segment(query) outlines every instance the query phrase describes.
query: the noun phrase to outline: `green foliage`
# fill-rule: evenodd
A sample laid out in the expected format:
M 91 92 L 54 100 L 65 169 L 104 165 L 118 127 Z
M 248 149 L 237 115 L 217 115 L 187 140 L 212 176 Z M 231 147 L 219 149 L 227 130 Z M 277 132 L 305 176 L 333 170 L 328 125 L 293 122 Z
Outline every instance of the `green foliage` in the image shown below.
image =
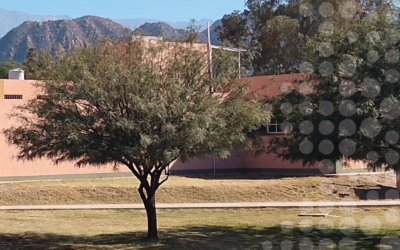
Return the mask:
M 264 111 L 259 100 L 247 92 L 248 83 L 237 81 L 236 53 L 221 51 L 215 54 L 213 60 L 213 78 L 208 74 L 209 64 L 205 45 L 191 43 L 137 42 L 116 43 L 111 40 L 105 39 L 95 44 L 70 52 L 53 59 L 49 54 L 40 75 L 44 82 L 36 84 L 44 97 L 30 100 L 25 105 L 19 106 L 11 117 L 18 118 L 20 123 L 4 131 L 8 142 L 19 147 L 18 159 L 32 160 L 43 157 L 50 158 L 56 163 L 67 161 L 75 161 L 77 166 L 112 164 L 127 166 L 141 182 L 139 191 L 149 216 L 149 238 L 155 238 L 155 192 L 164 181 L 160 181 L 161 173 L 176 159 L 186 160 L 212 154 L 220 158 L 226 158 L 233 148 L 252 148 L 251 142 L 246 139 L 246 134 L 269 122 L 269 114 Z M 211 86 L 217 91 L 210 95 Z
M 246 27 L 247 20 L 243 14 L 237 11 L 225 16 L 221 19 L 222 25 L 216 28 L 218 33 L 220 41 L 227 41 L 234 46 L 238 46 L 242 45 L 244 41 L 246 41 L 249 35 L 249 31 Z
M 276 153 L 283 159 L 294 161 L 302 160 L 304 164 L 311 164 L 327 158 L 334 162 L 345 158 L 351 160 L 359 160 L 366 161 L 368 152 L 375 151 L 380 156 L 377 162 L 368 161 L 368 166 L 375 169 L 388 166 L 388 169 L 400 170 L 400 163 L 389 164 L 385 158 L 386 153 L 390 150 L 398 152 L 400 148 L 399 144 L 389 144 L 385 138 L 386 132 L 393 130 L 399 132 L 400 123 L 398 118 L 390 120 L 390 115 L 397 114 L 400 110 L 398 100 L 400 96 L 400 86 L 398 81 L 392 82 L 387 74 L 390 69 L 398 69 L 400 65 L 399 61 L 389 63 L 387 52 L 398 49 L 400 39 L 398 23 L 386 14 L 393 10 L 393 8 L 383 5 L 374 9 L 378 15 L 377 21 L 371 22 L 371 16 L 366 16 L 350 20 L 343 26 L 335 26 L 334 32 L 330 37 L 319 35 L 308 40 L 308 49 L 304 57 L 314 66 L 315 73 L 310 78 L 319 82 L 314 87 L 315 93 L 306 96 L 294 90 L 291 94 L 276 97 L 271 100 L 275 108 L 274 113 L 279 121 L 288 121 L 293 124 L 294 131 L 281 140 L 273 139 L 268 150 Z M 360 126 L 366 118 L 374 118 L 378 120 L 381 126 L 380 133 L 375 137 L 370 138 L 364 135 L 371 126 Z M 339 106 L 343 100 L 352 100 L 356 105 L 355 114 L 349 117 L 344 117 L 339 110 Z M 378 87 L 370 87 L 369 90 L 363 85 L 364 80 L 369 78 L 375 79 L 380 84 L 380 93 L 375 97 L 369 97 L 362 94 L 367 91 L 379 91 Z M 355 123 L 357 129 L 353 135 L 345 135 L 339 128 L 340 123 L 347 118 Z M 349 139 L 354 141 L 357 148 L 355 152 L 349 155 L 340 152 L 339 145 L 345 139 Z M 322 154 L 318 148 L 321 141 L 327 139 L 334 144 L 334 151 L 328 155 Z M 325 120 L 332 122 L 334 126 L 333 133 L 324 136 L 319 130 L 320 123 Z M 334 107 L 333 113 L 325 117 L 318 108 L 323 101 L 330 101 Z M 354 94 L 349 96 L 341 94 L 343 90 L 339 86 L 351 80 L 355 85 Z M 307 135 L 300 133 L 299 127 L 301 122 L 306 120 L 310 121 L 313 125 L 313 132 Z M 302 141 L 311 141 L 315 149 L 309 154 L 300 153 L 299 146 Z M 318 68 L 325 60 L 333 64 L 334 70 L 332 74 L 325 75 L 322 70 Z M 319 46 L 323 43 L 329 43 L 333 45 L 334 52 L 327 57 L 322 56 L 323 52 Z M 306 116 L 300 112 L 300 105 L 304 102 L 310 102 L 313 110 L 312 114 Z M 291 102 L 294 111 L 290 114 L 286 115 L 279 110 L 280 105 L 285 102 Z M 369 51 L 376 51 L 379 58 L 374 63 L 367 59 Z M 348 35 L 350 31 L 357 34 L 358 38 L 354 40 Z M 352 74 L 351 65 L 357 68 Z M 374 40 L 375 33 L 379 39 Z M 344 105 L 345 110 L 351 107 Z M 346 148 L 341 147 L 343 152 Z
M 41 50 L 38 52 L 36 48 L 29 48 L 23 65 L 25 70 L 25 78 L 27 79 L 38 80 L 44 79 L 44 78 L 47 73 L 46 71 L 50 70 L 50 65 L 52 58 L 52 56 L 50 52 L 46 50 Z M 57 50 L 57 52 L 60 53 L 60 48 L 58 45 Z
M 300 35 L 299 24 L 295 24 L 299 15 L 292 17 L 283 12 L 288 5 L 284 5 L 281 1 L 251 0 L 246 0 L 246 8 L 243 12 L 235 11 L 222 19 L 222 25 L 218 28 L 218 32 L 221 42 L 237 46 L 242 46 L 246 44 L 256 49 L 258 53 L 252 57 L 252 63 L 255 75 L 270 74 L 278 74 L 294 72 L 292 66 L 296 60 L 292 59 L 297 56 L 299 47 L 305 43 L 299 42 Z M 283 51 L 289 52 L 283 55 Z M 291 56 L 287 57 L 288 53 Z
M 268 57 L 262 56 L 255 61 L 258 66 L 258 74 L 279 74 L 291 72 L 294 72 L 293 65 L 294 62 L 299 59 L 301 54 L 299 45 L 302 44 L 303 38 L 299 31 L 299 25 L 296 20 L 283 15 L 279 15 L 267 21 L 265 26 L 262 28 L 259 40 L 261 45 L 263 55 L 268 55 Z
M 258 102 L 248 98 L 244 83 L 230 84 L 237 75 L 236 69 L 232 69 L 225 52 L 218 53 L 214 58 L 215 70 L 211 80 L 206 70 L 208 64 L 206 54 L 193 48 L 191 44 L 165 43 L 141 45 L 130 43 L 118 47 L 128 50 L 120 56 L 109 40 L 95 46 L 77 50 L 60 59 L 53 59 L 43 75 L 45 83 L 38 86 L 47 97 L 45 100 L 31 100 L 27 105 L 20 107 L 19 111 L 34 114 L 34 118 L 29 118 L 32 122 L 6 131 L 9 140 L 21 147 L 19 158 L 31 159 L 46 156 L 58 162 L 66 160 L 78 160 L 77 165 L 110 163 L 117 161 L 130 167 L 134 164 L 138 172 L 150 173 L 158 167 L 163 168 L 179 157 L 184 160 L 196 156 L 201 156 L 213 153 L 219 157 L 226 157 L 231 146 L 245 142 L 245 131 L 251 131 L 268 121 Z M 224 96 L 210 95 L 208 91 L 212 85 L 217 91 L 224 87 Z
M 246 9 L 242 12 L 236 11 L 223 17 L 222 24 L 218 29 L 218 31 L 221 41 L 237 46 L 244 43 L 258 48 L 258 54 L 254 56 L 252 61 L 255 74 L 260 75 L 280 74 L 297 73 L 302 57 L 300 56 L 307 47 L 307 39 L 317 36 L 320 25 L 325 21 L 333 22 L 337 26 L 345 28 L 349 28 L 339 12 L 339 7 L 346 0 L 313 0 L 307 1 L 291 0 L 287 1 L 271 0 L 246 0 Z M 390 0 L 383 1 L 355 1 L 356 11 L 356 18 L 366 14 L 371 6 L 393 6 Z M 320 14 L 318 10 L 322 4 L 332 4 L 335 11 L 329 18 L 325 18 Z M 302 15 L 300 6 L 307 3 L 314 7 L 307 15 Z
M 8 74 L 9 70 L 17 68 L 21 68 L 22 66 L 21 64 L 15 61 L 10 60 L 5 62 L 4 62 L 0 64 L 0 79 L 8 79 Z
M 196 20 L 191 18 L 189 26 L 186 28 L 185 33 L 185 41 L 188 43 L 199 42 L 199 34 L 201 27 L 202 29 L 201 25 L 196 25 Z
M 37 70 L 38 53 L 36 48 L 29 48 L 24 62 L 25 74 L 25 78 L 28 79 L 34 79 L 35 74 Z

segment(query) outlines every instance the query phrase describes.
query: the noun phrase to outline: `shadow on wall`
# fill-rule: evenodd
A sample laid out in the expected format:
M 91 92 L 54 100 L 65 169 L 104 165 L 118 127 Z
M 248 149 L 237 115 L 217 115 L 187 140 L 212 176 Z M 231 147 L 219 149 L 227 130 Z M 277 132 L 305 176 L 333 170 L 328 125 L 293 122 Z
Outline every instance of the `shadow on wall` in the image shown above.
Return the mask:
M 214 175 L 210 174 L 198 175 L 183 175 L 184 177 L 196 179 L 196 178 L 200 179 L 209 180 L 275 180 L 279 179 L 288 180 L 296 178 L 295 176 L 294 178 L 292 173 L 285 174 L 263 173 L 248 173 L 244 172 L 242 173 L 220 174 L 218 174 L 218 173 Z M 309 177 L 314 176 L 316 175 L 303 175 L 300 177 Z
M 290 176 L 299 176 L 322 175 L 317 164 L 310 166 L 303 166 L 301 162 L 292 163 L 288 161 L 284 161 L 271 154 L 264 154 L 256 157 L 251 153 L 247 152 L 243 152 L 239 154 L 233 153 L 226 159 L 215 159 L 215 161 L 211 155 L 203 158 L 194 158 L 189 161 L 184 163 L 178 160 L 172 163 L 169 168 L 171 174 L 178 175 L 201 175 L 218 173 L 216 174 L 243 174 L 247 173 L 262 174 L 271 174 L 283 177 Z

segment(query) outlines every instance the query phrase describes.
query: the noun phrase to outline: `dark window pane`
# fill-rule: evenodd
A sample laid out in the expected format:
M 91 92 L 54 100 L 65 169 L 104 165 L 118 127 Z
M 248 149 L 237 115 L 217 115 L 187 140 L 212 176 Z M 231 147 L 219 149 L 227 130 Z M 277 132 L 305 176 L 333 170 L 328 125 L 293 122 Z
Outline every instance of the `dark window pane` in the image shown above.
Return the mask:
M 22 96 L 23 95 L 4 95 L 4 99 L 23 99 Z
M 269 132 L 272 133 L 276 133 L 277 132 L 277 128 L 275 124 L 273 125 L 269 125 Z

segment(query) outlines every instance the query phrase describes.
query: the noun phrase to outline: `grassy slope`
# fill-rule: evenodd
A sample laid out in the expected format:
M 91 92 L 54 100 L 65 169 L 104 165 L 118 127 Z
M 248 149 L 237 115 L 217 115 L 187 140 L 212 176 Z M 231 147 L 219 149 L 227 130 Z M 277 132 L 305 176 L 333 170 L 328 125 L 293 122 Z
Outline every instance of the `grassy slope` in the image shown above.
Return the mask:
M 173 176 L 157 191 L 157 202 L 163 203 L 208 202 L 242 202 L 283 201 L 316 201 L 325 199 L 334 200 L 342 199 L 339 194 L 344 193 L 350 194 L 347 198 L 355 199 L 365 199 L 367 192 L 372 189 L 377 190 L 383 199 L 387 190 L 395 188 L 395 177 L 382 175 L 377 179 L 360 176 L 356 179 L 352 177 L 344 176 L 332 178 L 316 177 L 289 178 L 283 179 L 268 179 L 268 176 L 260 175 L 233 175 L 219 176 L 208 176 L 186 177 Z M 77 204 L 120 203 L 142 203 L 137 191 L 138 181 L 134 178 L 106 178 L 100 179 L 49 181 L 12 183 L 0 183 L 0 205 Z

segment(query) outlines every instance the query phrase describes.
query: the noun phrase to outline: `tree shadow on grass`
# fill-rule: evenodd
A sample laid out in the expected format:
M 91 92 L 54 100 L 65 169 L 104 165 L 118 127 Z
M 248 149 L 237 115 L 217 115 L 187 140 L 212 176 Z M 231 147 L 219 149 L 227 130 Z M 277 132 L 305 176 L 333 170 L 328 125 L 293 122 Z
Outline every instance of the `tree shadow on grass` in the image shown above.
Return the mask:
M 303 233 L 299 228 L 295 228 L 288 232 L 283 232 L 281 228 L 277 227 L 272 227 L 268 228 L 243 226 L 239 227 L 211 226 L 203 226 L 201 227 L 191 227 L 168 229 L 160 229 L 160 240 L 157 242 L 148 242 L 144 240 L 145 233 L 132 232 L 113 234 L 105 234 L 93 236 L 72 236 L 52 234 L 39 234 L 35 233 L 15 234 L 0 234 L 0 249 L 31 249 L 35 250 L 48 249 L 59 249 L 63 250 L 72 249 L 132 249 L 136 250 L 165 249 L 191 249 L 195 250 L 212 249 L 230 250 L 249 249 L 263 249 L 263 243 L 267 241 L 273 243 L 273 248 L 268 250 L 281 249 L 281 243 L 285 240 L 289 240 L 293 245 L 293 249 L 299 249 L 299 242 L 305 238 L 312 240 L 314 247 L 318 248 L 321 240 L 333 242 L 333 248 L 325 248 L 328 249 L 339 249 L 339 243 L 344 237 L 349 237 L 356 241 L 357 249 L 379 249 L 379 245 L 384 235 L 376 236 L 365 236 L 359 229 L 350 235 L 346 235 L 336 228 L 328 234 L 324 234 L 320 231 L 316 229 L 308 233 Z M 400 243 L 396 242 L 392 247 L 386 249 L 400 249 Z M 395 232 L 386 232 L 400 235 L 399 231 Z

